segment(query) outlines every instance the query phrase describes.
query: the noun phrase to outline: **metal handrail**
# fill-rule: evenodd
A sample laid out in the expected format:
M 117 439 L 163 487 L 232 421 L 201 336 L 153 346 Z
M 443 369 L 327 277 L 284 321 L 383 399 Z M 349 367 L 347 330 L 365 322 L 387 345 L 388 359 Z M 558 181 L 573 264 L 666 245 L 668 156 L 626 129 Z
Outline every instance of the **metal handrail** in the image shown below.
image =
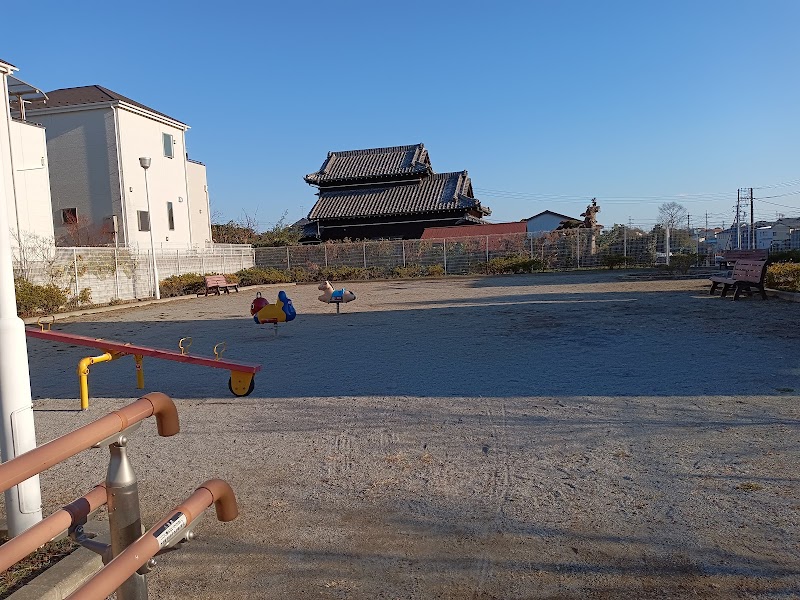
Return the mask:
M 218 521 L 230 521 L 238 517 L 238 508 L 235 496 L 229 484 L 219 479 L 212 479 L 203 484 L 186 500 L 119 554 L 85 584 L 70 595 L 66 600 L 103 600 L 117 589 L 161 550 L 170 546 L 181 539 L 189 525 L 205 510 L 214 504 Z
M 52 540 L 59 534 L 75 526 L 82 524 L 92 512 L 107 502 L 107 492 L 104 484 L 100 484 L 84 496 L 79 498 L 0 546 L 0 571 L 4 571 L 44 544 Z
M 166 437 L 179 433 L 179 426 L 177 410 L 172 400 L 163 393 L 153 392 L 124 407 L 72 432 L 18 456 L 0 465 L 0 491 L 4 491 L 16 485 L 74 455 L 93 446 L 99 442 L 151 416 L 155 416 L 159 435 Z

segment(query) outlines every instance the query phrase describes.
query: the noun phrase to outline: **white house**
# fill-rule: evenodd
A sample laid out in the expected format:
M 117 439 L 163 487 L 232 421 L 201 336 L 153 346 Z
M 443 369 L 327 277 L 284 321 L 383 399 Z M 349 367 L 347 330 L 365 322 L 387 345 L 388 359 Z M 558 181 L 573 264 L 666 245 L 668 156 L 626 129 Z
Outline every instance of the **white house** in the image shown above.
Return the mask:
M 42 126 L 25 120 L 25 105 L 26 99 L 43 97 L 41 91 L 12 75 L 18 69 L 12 65 L 0 60 L 0 72 L 4 73 L 1 94 L 4 107 L 2 120 L 7 124 L 7 131 L 0 133 L 0 145 L 10 148 L 10 153 L 6 155 L 9 177 L 5 178 L 8 217 L 11 234 L 11 242 L 13 246 L 35 237 L 50 244 L 54 234 L 51 204 L 45 131 Z
M 53 210 L 52 219 L 56 238 L 61 245 L 112 245 L 149 248 L 151 226 L 155 248 L 183 248 L 206 245 L 212 241 L 205 165 L 189 160 L 186 149 L 186 124 L 101 86 L 94 85 L 49 91 L 46 100 L 32 102 L 26 111 L 28 119 L 43 123 L 46 133 Z M 140 164 L 140 157 L 149 157 L 152 161 L 146 172 Z
M 578 221 L 583 222 L 583 219 L 571 217 L 551 211 L 546 210 L 526 219 L 527 223 L 527 232 L 530 234 L 537 234 L 548 233 L 554 230 L 564 221 Z

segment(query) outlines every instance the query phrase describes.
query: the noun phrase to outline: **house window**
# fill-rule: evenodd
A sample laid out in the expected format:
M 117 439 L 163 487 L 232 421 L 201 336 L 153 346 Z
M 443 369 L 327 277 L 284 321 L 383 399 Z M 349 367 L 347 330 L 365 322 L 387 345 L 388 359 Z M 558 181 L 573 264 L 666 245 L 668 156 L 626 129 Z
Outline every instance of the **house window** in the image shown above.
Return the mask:
M 150 226 L 149 211 L 137 211 L 138 221 L 138 225 L 139 231 L 150 231 Z
M 77 208 L 71 208 L 61 209 L 62 223 L 65 224 L 77 224 Z
M 162 135 L 164 151 L 164 156 L 168 158 L 174 158 L 173 137 L 171 134 L 163 133 Z
M 167 212 L 168 224 L 170 231 L 175 229 L 174 221 L 173 202 L 167 202 Z

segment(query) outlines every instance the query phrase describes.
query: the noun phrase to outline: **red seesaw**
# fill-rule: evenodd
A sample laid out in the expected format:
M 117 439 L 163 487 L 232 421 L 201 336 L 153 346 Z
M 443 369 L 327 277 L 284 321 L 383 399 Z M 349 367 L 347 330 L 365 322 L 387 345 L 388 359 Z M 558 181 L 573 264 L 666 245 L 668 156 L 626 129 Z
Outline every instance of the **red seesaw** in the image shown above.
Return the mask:
M 26 336 L 52 341 L 101 349 L 105 353 L 99 356 L 82 358 L 79 363 L 78 370 L 82 410 L 88 409 L 88 383 L 89 365 L 110 361 L 128 355 L 134 355 L 137 374 L 137 388 L 144 389 L 144 377 L 142 365 L 144 356 L 215 368 L 230 370 L 229 389 L 236 396 L 248 396 L 254 389 L 254 374 L 261 370 L 261 365 L 243 363 L 220 359 L 222 349 L 218 352 L 217 348 L 225 344 L 217 344 L 214 349 L 215 358 L 188 355 L 188 348 L 191 344 L 191 338 L 183 338 L 179 343 L 180 352 L 154 348 L 133 344 L 49 330 L 50 323 L 39 322 L 41 329 L 26 328 Z M 185 340 L 190 341 L 184 348 Z

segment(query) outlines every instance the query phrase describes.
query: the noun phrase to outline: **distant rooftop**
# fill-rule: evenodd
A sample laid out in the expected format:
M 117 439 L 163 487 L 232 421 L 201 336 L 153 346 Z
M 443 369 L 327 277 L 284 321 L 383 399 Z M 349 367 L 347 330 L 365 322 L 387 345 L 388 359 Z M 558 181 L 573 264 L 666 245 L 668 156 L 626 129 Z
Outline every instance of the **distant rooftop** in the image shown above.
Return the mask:
M 404 175 L 419 177 L 433 173 L 428 153 L 423 144 L 356 150 L 329 152 L 319 171 L 305 176 L 305 181 L 310 184 L 321 186 L 379 177 L 383 179 L 390 178 L 397 178 Z

